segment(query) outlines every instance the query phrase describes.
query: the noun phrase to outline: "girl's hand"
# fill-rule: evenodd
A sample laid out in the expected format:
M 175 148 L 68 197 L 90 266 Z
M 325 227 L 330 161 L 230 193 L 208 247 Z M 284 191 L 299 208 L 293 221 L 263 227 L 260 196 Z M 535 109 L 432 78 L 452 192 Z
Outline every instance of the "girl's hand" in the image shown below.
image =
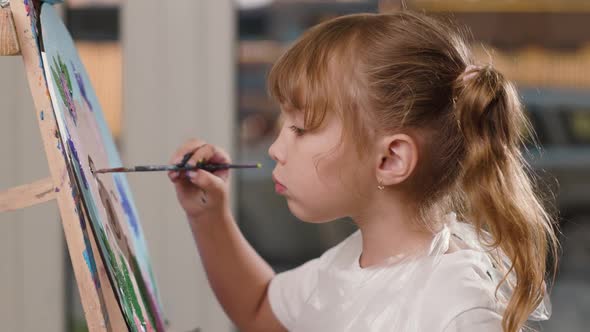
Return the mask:
M 195 222 L 210 218 L 216 219 L 229 211 L 229 196 L 228 192 L 229 182 L 229 169 L 210 172 L 200 169 L 196 169 L 198 170 L 185 172 L 169 171 L 168 176 L 175 186 L 178 200 L 191 222 Z M 219 148 L 197 139 L 193 139 L 188 141 L 181 147 L 176 152 L 171 159 L 171 164 L 177 164 L 181 162 L 183 158 L 187 153 L 194 152 L 191 158 L 187 161 L 186 165 L 195 166 L 197 162 L 226 163 L 231 163 L 230 158 L 226 152 Z

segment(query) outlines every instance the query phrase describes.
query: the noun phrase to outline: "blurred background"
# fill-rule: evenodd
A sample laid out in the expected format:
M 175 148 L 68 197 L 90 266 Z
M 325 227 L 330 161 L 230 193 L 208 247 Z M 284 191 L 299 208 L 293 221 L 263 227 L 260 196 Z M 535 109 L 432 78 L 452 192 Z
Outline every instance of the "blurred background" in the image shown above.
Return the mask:
M 292 268 L 319 255 L 356 229 L 349 219 L 321 225 L 308 225 L 291 216 L 284 199 L 276 195 L 270 175 L 275 164 L 266 153 L 274 138 L 279 109 L 266 95 L 265 78 L 274 60 L 306 29 L 328 18 L 351 13 L 399 10 L 402 6 L 453 19 L 471 30 L 475 53 L 482 64 L 491 62 L 515 82 L 542 147 L 527 146 L 526 157 L 555 196 L 562 229 L 562 253 L 560 268 L 552 293 L 553 317 L 536 328 L 543 331 L 587 331 L 590 321 L 590 131 L 590 0 L 409 0 L 403 1 L 189 0 L 164 1 L 142 0 L 71 0 L 60 6 L 64 19 L 75 40 L 126 164 L 164 163 L 184 140 L 196 136 L 223 147 L 239 162 L 262 162 L 263 171 L 236 171 L 232 177 L 232 206 L 240 227 L 257 251 L 278 271 Z M 56 207 L 53 203 L 0 215 L 0 331 L 86 331 L 85 322 Z M 204 332 L 235 330 L 212 295 L 186 224 L 172 188 L 163 174 L 129 175 L 167 316 L 176 332 L 200 326 Z M 0 189 L 27 183 L 49 175 L 21 58 L 0 58 L 0 106 L 3 116 L 0 125 Z

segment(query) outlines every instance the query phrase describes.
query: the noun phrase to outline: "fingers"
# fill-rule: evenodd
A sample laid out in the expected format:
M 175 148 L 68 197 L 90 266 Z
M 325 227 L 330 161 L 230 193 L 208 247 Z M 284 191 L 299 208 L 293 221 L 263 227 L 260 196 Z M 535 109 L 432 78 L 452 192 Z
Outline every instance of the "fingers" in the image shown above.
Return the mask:
M 198 162 L 205 162 L 210 161 L 210 160 L 213 156 L 215 153 L 215 149 L 212 145 L 205 143 L 195 149 L 193 154 L 186 164 L 187 165 L 191 166 L 195 166 Z
M 194 166 L 199 162 L 208 163 L 230 163 L 231 161 L 229 157 L 226 152 L 210 144 L 206 143 L 194 149 L 192 157 L 188 160 L 187 165 Z
M 200 160 L 215 163 L 230 163 L 231 161 L 230 157 L 225 151 L 203 141 L 198 139 L 191 139 L 183 144 L 173 155 L 169 162 L 172 164 L 177 164 L 182 161 L 184 156 L 188 153 L 195 152 L 187 164 L 192 160 L 194 162 L 193 165 Z M 198 153 L 198 151 L 204 148 L 204 150 Z
M 170 163 L 175 164 L 180 163 L 187 154 L 192 153 L 192 155 L 186 162 L 186 166 L 194 166 L 199 162 L 222 163 L 231 163 L 231 160 L 228 154 L 223 150 L 205 142 L 205 141 L 197 139 L 191 139 L 184 143 L 173 155 L 170 160 Z M 171 171 L 167 173 L 172 182 L 176 182 L 186 177 L 185 172 Z M 229 177 L 229 169 L 219 170 L 212 173 L 226 182 Z
M 228 153 L 222 149 L 216 148 L 215 153 L 215 154 L 211 160 L 211 162 L 220 163 L 231 163 L 231 159 Z
M 197 139 L 190 139 L 181 146 L 172 156 L 169 162 L 171 164 L 178 164 L 184 161 L 185 157 L 189 154 L 193 152 L 204 145 L 206 145 L 204 141 Z M 172 171 L 168 172 L 169 177 L 172 182 L 176 182 L 184 176 L 184 172 Z
M 179 178 L 179 174 L 180 175 L 178 171 L 168 171 L 168 175 L 169 177 L 172 182 L 176 182 Z
M 195 169 L 190 171 L 169 171 L 168 175 L 176 190 L 177 196 L 181 205 L 187 214 L 194 217 L 212 213 L 218 213 L 226 208 L 229 200 L 228 187 L 229 169 L 219 170 L 211 173 L 202 169 Z M 222 163 L 231 163 L 229 155 L 225 151 L 201 140 L 194 139 L 188 141 L 174 153 L 171 159 L 171 163 L 176 164 L 180 163 L 187 153 L 193 153 L 186 162 L 186 166 L 194 166 L 199 162 Z
M 205 190 L 210 191 L 218 191 L 223 190 L 223 180 L 212 174 L 208 172 L 201 169 L 197 169 L 199 170 L 187 172 L 188 177 L 190 182 L 191 182 L 198 187 Z
M 209 172 L 199 169 L 195 171 L 191 171 L 187 173 L 189 181 L 202 190 L 214 199 L 220 198 L 224 191 L 224 181 L 215 175 Z
M 196 139 L 191 139 L 184 143 L 173 155 L 169 162 L 169 163 L 173 164 L 177 164 L 181 162 L 185 154 L 192 152 L 200 146 L 204 145 L 205 143 L 204 141 Z

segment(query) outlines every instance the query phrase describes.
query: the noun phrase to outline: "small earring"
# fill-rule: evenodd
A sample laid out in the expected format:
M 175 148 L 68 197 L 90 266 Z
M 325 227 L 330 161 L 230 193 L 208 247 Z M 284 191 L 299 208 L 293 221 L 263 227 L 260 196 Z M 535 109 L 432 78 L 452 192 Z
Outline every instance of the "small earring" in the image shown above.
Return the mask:
M 382 190 L 386 187 L 384 187 L 382 182 L 380 179 L 378 180 L 379 184 L 377 187 L 379 190 Z

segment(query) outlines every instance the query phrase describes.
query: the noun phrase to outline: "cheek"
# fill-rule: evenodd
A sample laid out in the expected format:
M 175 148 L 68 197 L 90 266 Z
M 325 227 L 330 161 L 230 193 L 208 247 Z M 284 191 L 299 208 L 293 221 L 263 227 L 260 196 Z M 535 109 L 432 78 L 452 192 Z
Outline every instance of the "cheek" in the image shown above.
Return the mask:
M 360 204 L 366 204 L 371 198 L 377 184 L 372 167 L 368 160 L 361 161 L 353 152 L 333 159 L 327 158 L 319 163 L 318 168 L 318 176 L 322 184 L 321 189 L 323 194 L 330 195 L 344 207 L 353 209 Z
M 299 194 L 288 200 L 289 210 L 299 219 L 303 221 L 317 223 L 325 222 L 348 216 L 354 211 L 355 207 L 358 202 L 357 195 L 354 191 L 358 189 L 354 187 L 354 178 L 351 174 L 351 167 L 345 167 L 346 163 L 342 163 L 342 159 L 335 156 L 329 155 L 317 161 L 317 169 L 314 164 L 309 174 L 302 174 L 301 179 L 298 183 Z
M 358 165 L 358 160 L 349 155 L 336 150 L 335 152 L 322 158 L 318 159 L 316 169 L 318 182 L 327 190 L 334 192 L 350 192 L 354 190 L 358 187 L 359 174 Z

